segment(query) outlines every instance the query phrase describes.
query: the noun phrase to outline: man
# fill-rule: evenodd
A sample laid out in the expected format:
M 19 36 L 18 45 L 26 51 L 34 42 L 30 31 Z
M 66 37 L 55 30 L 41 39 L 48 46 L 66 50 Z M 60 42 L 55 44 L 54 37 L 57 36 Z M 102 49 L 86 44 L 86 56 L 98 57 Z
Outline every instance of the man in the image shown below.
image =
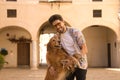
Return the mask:
M 79 60 L 81 67 L 82 68 L 76 68 L 74 72 L 69 75 L 66 79 L 67 80 L 74 80 L 74 77 L 76 77 L 76 80 L 84 80 L 86 79 L 87 67 L 87 56 L 86 58 L 87 49 L 84 37 L 81 31 L 77 30 L 78 29 L 68 27 L 65 23 L 61 15 L 57 14 L 53 14 L 55 15 L 52 15 L 49 19 L 50 24 L 54 26 L 57 32 L 58 32 L 62 35 L 60 35 L 61 44 L 62 46 L 69 55 L 72 56 L 76 53 L 78 53 L 83 56 L 81 60 Z M 53 75 L 54 73 L 54 68 L 50 68 L 52 69 L 50 70 Z

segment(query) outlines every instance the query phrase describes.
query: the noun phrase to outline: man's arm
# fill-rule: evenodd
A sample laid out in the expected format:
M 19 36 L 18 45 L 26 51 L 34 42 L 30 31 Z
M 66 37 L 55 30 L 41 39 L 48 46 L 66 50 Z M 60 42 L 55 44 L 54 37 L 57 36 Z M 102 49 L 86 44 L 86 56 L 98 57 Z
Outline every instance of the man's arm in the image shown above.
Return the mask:
M 86 43 L 85 38 L 82 32 L 78 30 L 78 32 L 77 30 L 74 34 L 76 37 L 77 42 L 79 47 L 80 47 L 81 53 L 85 54 L 89 52 L 88 51 Z
M 83 43 L 81 46 L 81 53 L 83 54 L 87 54 L 88 53 L 88 49 L 87 48 L 86 43 Z

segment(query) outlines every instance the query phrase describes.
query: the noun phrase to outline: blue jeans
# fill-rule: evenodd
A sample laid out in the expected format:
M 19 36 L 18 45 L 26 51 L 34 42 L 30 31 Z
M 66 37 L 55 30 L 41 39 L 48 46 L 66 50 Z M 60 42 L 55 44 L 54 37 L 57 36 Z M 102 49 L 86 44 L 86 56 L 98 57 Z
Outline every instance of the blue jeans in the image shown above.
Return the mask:
M 76 78 L 76 80 L 86 80 L 87 68 L 86 70 L 84 69 L 76 68 L 74 72 L 69 74 L 67 78 L 65 79 L 68 80 L 74 80 L 75 76 Z

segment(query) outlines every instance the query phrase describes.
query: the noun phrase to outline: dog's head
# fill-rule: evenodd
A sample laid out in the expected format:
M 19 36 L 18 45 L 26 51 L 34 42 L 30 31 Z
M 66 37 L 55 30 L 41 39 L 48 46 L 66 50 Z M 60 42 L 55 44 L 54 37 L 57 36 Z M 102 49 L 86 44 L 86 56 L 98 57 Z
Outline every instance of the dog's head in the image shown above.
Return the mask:
M 49 41 L 47 45 L 47 50 L 53 49 L 57 48 L 55 49 L 60 49 L 61 48 L 60 39 L 58 35 L 54 35 Z

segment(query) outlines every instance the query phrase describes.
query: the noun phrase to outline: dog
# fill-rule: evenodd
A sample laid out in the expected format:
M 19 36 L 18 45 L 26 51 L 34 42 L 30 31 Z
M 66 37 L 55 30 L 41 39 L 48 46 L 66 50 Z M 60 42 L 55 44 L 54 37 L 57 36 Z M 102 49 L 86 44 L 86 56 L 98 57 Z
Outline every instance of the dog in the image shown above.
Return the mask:
M 47 50 L 46 59 L 49 64 L 53 67 L 54 67 L 55 73 L 56 71 L 55 75 L 51 75 L 50 70 L 49 72 L 50 67 L 47 68 L 46 77 L 45 75 L 45 80 L 66 80 L 66 76 L 67 77 L 69 73 L 73 72 L 75 69 L 75 67 L 80 67 L 79 62 L 75 57 L 69 56 L 65 50 L 64 50 L 60 44 L 60 39 L 58 35 L 54 35 L 49 41 L 47 45 Z

